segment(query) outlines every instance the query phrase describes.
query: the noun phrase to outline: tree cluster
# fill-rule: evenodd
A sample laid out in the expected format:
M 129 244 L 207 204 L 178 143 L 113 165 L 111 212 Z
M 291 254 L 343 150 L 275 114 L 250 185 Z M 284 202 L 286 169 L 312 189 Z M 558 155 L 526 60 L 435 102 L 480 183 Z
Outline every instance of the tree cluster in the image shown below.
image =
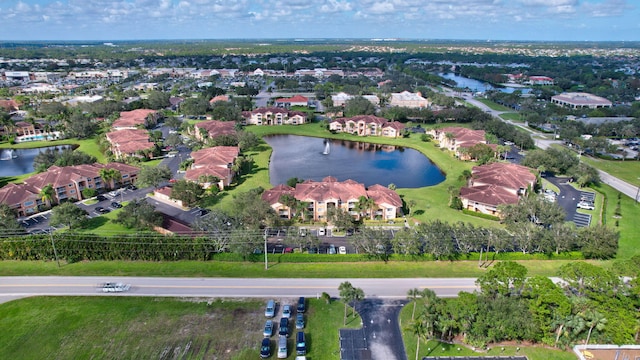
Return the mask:
M 413 302 L 412 324 L 407 328 L 421 340 L 436 338 L 447 341 L 455 339 L 477 346 L 482 346 L 505 341 L 528 341 L 562 348 L 581 343 L 606 343 L 627 344 L 636 342 L 640 321 L 635 314 L 640 302 L 637 277 L 639 267 L 635 267 L 635 276 L 631 282 L 625 283 L 611 271 L 583 262 L 576 262 L 565 265 L 559 270 L 558 276 L 563 282 L 555 282 L 548 278 L 539 276 L 528 277 L 524 266 L 511 262 L 500 262 L 476 280 L 480 290 L 473 293 L 461 292 L 456 299 L 438 299 L 429 288 L 422 291 L 416 289 L 409 291 L 408 296 Z
M 80 151 L 75 151 L 71 148 L 68 147 L 61 150 L 53 149 L 50 148 L 40 152 L 33 160 L 33 167 L 38 172 L 46 171 L 51 166 L 56 165 L 61 167 L 66 166 L 70 166 L 84 164 L 92 164 L 97 162 L 97 159 L 93 156 Z

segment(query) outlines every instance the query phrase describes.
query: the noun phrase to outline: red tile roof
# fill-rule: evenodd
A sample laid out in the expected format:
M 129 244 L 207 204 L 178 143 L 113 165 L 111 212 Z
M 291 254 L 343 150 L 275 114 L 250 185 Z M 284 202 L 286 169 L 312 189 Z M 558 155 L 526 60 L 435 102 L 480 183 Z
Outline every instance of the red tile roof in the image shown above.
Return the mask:
M 397 207 L 402 207 L 402 200 L 398 194 L 394 191 L 388 188 L 378 184 L 370 186 L 367 190 L 367 197 L 374 199 L 375 203 L 379 205 L 384 204 L 388 204 Z
M 113 122 L 112 127 L 116 128 L 141 126 L 145 125 L 148 114 L 155 114 L 158 112 L 156 110 L 144 109 L 136 109 L 136 110 L 121 112 L 120 114 L 120 118 Z
M 309 180 L 296 185 L 295 194 L 296 199 L 303 201 L 307 201 L 311 200 L 316 201 L 324 201 L 332 199 L 336 199 L 345 202 L 356 199 L 356 200 L 361 196 L 367 196 L 366 190 L 364 185 L 353 180 L 347 180 L 340 182 L 332 177 L 325 177 L 321 182 Z
M 460 197 L 476 202 L 488 205 L 496 206 L 506 204 L 514 204 L 518 202 L 518 196 L 510 192 L 504 188 L 498 185 L 481 185 L 483 186 L 465 187 L 460 188 Z
M 11 112 L 19 110 L 19 105 L 15 100 L 9 99 L 11 100 L 0 100 L 0 108 L 4 108 L 6 112 Z
M 39 190 L 31 185 L 27 184 L 19 184 L 9 183 L 0 189 L 0 202 L 8 205 L 12 207 L 17 204 L 21 204 L 25 202 L 30 200 L 35 201 L 40 199 Z
M 278 98 L 276 101 L 276 103 L 308 103 L 308 98 L 305 97 L 301 95 L 295 95 L 295 96 L 288 98 Z
M 211 104 L 215 103 L 216 102 L 221 101 L 228 102 L 229 100 L 229 96 L 227 95 L 218 95 L 214 97 L 208 102 Z
M 232 135 L 236 134 L 235 126 L 235 122 L 231 121 L 222 121 L 212 120 L 210 121 L 206 121 L 200 122 L 195 124 L 196 131 L 200 131 L 197 129 L 205 129 L 211 138 L 216 137 L 222 135 Z
M 533 186 L 536 181 L 536 177 L 529 168 L 520 165 L 508 163 L 492 163 L 487 165 L 477 166 L 472 169 L 472 178 L 471 180 L 472 186 L 481 185 L 498 185 L 514 191 L 521 189 L 527 189 L 528 186 Z
M 202 149 L 191 153 L 191 157 L 194 159 L 194 163 L 191 169 L 187 170 L 185 174 L 185 179 L 197 182 L 200 176 L 205 175 L 210 175 L 218 177 L 220 179 L 226 179 L 233 175 L 229 165 L 234 163 L 239 154 L 239 148 L 232 146 L 219 146 L 215 147 Z
M 142 129 L 125 129 L 116 131 L 105 134 L 107 139 L 112 145 L 115 148 L 122 154 L 132 154 L 138 151 L 142 151 L 154 148 L 154 143 L 149 140 L 149 135 L 147 131 Z
M 268 203 L 269 205 L 273 205 L 280 202 L 281 196 L 286 194 L 288 195 L 295 196 L 295 189 L 285 184 L 280 184 L 269 190 L 264 191 L 262 195 L 262 199 Z

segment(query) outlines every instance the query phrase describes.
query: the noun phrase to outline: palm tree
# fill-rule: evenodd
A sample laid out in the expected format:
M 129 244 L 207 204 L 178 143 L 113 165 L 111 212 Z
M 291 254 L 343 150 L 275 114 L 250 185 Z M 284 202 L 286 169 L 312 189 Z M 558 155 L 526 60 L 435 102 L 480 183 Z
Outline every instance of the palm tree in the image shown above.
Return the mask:
M 411 319 L 413 321 L 414 319 L 417 302 L 417 298 L 422 296 L 422 291 L 417 288 L 412 288 L 414 289 L 410 289 L 407 293 L 407 297 L 413 302 L 412 316 Z
M 358 200 L 357 208 L 361 211 L 361 215 L 366 215 L 368 212 L 370 219 L 374 219 L 374 210 L 376 209 L 377 205 L 374 199 L 372 198 L 368 198 L 364 196 L 360 196 Z
M 419 356 L 419 352 L 420 342 L 422 338 L 426 336 L 427 332 L 425 325 L 422 321 L 412 321 L 409 326 L 407 330 L 408 330 L 413 333 L 417 338 L 416 353 L 416 360 L 418 360 Z
M 343 299 L 344 305 L 344 311 L 343 324 L 346 325 L 347 309 L 348 304 L 353 298 L 354 294 L 354 290 L 355 290 L 350 282 L 343 282 L 339 285 L 339 289 L 338 287 L 340 297 Z
M 40 191 L 39 195 L 44 203 L 47 207 L 51 206 L 51 203 L 53 199 L 54 195 L 54 190 L 53 186 L 50 182 L 49 184 L 45 185 Z
M 116 183 L 120 182 L 122 179 L 122 175 L 120 171 L 114 168 L 101 168 L 99 172 L 99 176 L 104 180 L 107 185 L 108 188 L 114 188 Z
M 607 320 L 601 313 L 592 310 L 588 310 L 585 314 L 585 326 L 589 327 L 585 345 L 588 345 L 590 340 L 591 335 L 594 328 L 600 331 L 606 326 Z
M 448 146 L 451 150 L 451 145 L 453 145 L 455 141 L 455 136 L 453 133 L 447 132 L 446 132 L 444 136 L 448 143 Z
M 290 219 L 295 216 L 294 212 L 296 207 L 297 200 L 293 195 L 289 194 L 284 194 L 279 198 L 279 202 L 281 203 L 288 208 L 289 208 L 289 219 Z

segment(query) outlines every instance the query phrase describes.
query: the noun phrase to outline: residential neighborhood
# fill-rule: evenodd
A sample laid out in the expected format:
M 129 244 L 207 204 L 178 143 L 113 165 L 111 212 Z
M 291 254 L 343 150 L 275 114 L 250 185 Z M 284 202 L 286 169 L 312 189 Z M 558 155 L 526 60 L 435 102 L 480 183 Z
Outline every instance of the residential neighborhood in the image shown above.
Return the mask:
M 640 301 L 633 287 L 639 274 L 636 231 L 640 127 L 638 51 L 623 44 L 556 45 L 413 41 L 386 38 L 369 40 L 196 41 L 39 44 L 0 44 L 0 256 L 13 274 L 82 274 L 82 282 L 53 276 L 47 292 L 38 283 L 22 290 L 5 276 L 2 288 L 10 295 L 82 295 L 96 287 L 96 298 L 122 296 L 123 303 L 111 302 L 94 311 L 115 320 L 129 302 L 144 310 L 151 326 L 142 325 L 139 310 L 132 310 L 113 343 L 124 344 L 142 326 L 153 336 L 135 341 L 145 345 L 164 328 L 174 338 L 133 353 L 128 344 L 118 353 L 105 341 L 105 350 L 122 357 L 167 358 L 269 358 L 276 348 L 280 358 L 391 359 L 507 358 L 536 360 L 573 358 L 573 351 L 595 360 L 595 344 L 638 344 L 635 320 Z M 114 333 L 99 321 L 90 321 L 102 333 Z M 633 349 L 616 347 L 617 355 L 630 354 Z M 171 312 L 194 305 L 187 315 Z M 185 297 L 181 305 L 163 298 Z M 29 301 L 50 301 L 48 297 L 33 297 Z M 273 340 L 274 326 L 282 338 Z

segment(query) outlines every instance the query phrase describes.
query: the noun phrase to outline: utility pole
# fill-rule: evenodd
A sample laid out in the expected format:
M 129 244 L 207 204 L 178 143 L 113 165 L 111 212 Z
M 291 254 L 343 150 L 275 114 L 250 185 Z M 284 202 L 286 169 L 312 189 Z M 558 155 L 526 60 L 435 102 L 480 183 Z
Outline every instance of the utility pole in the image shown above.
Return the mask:
M 265 270 L 268 270 L 268 263 L 267 244 L 267 230 L 269 229 L 265 229 L 264 232 L 263 236 L 264 240 L 264 256 L 265 266 Z
M 54 253 L 54 255 L 56 259 L 58 267 L 60 267 L 60 264 L 57 252 L 54 241 L 53 236 L 53 231 L 52 231 L 48 234 L 50 234 L 50 238 L 52 245 Z

